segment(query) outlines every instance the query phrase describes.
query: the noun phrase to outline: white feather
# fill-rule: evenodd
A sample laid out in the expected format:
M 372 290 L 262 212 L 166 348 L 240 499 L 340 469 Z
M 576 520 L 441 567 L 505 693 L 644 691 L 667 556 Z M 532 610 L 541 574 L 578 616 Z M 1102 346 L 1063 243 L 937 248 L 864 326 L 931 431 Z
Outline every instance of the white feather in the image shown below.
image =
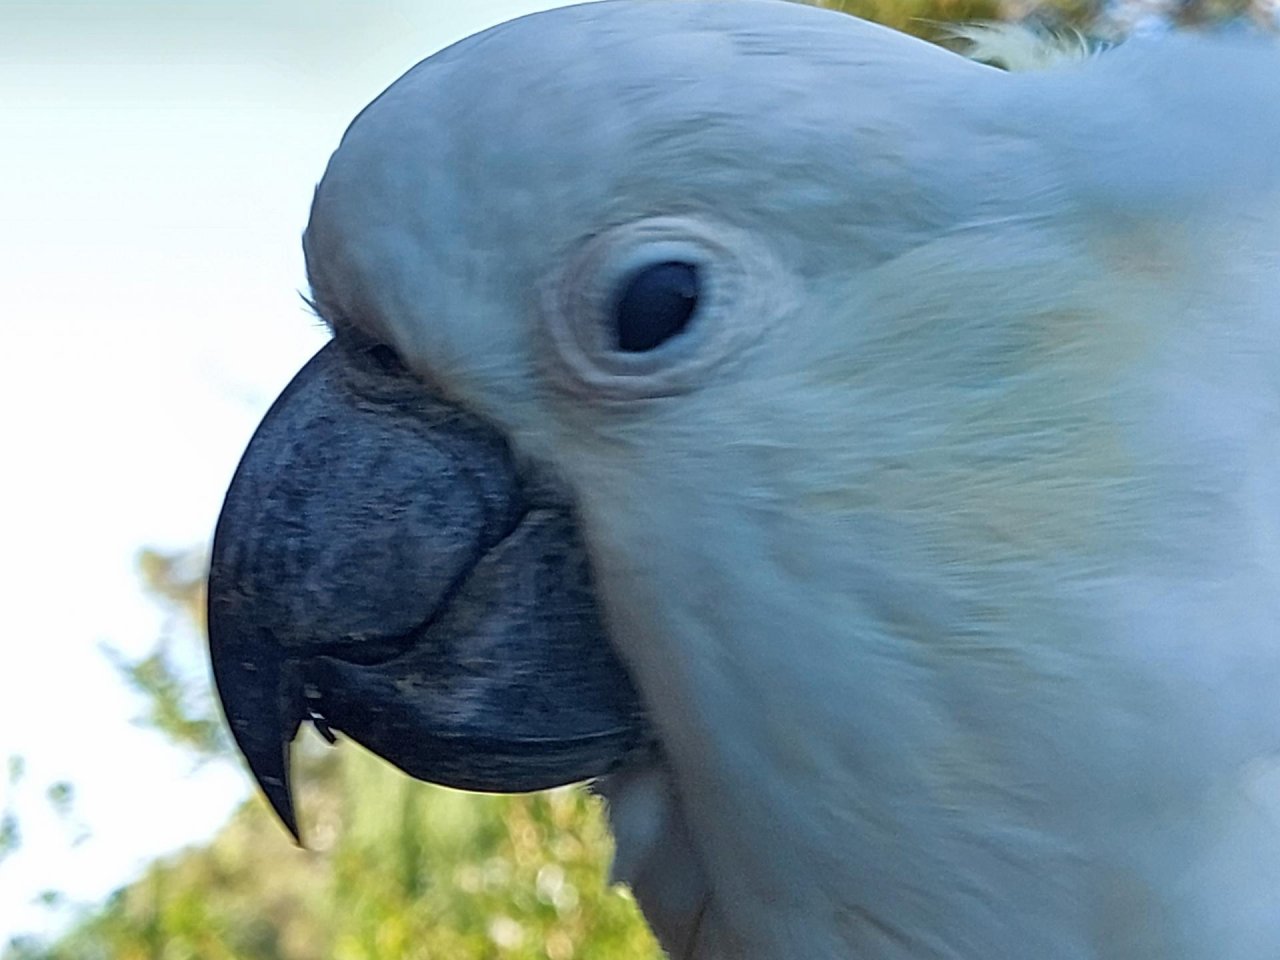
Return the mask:
M 944 36 L 963 45 L 963 52 L 971 59 L 1013 71 L 1039 70 L 1080 61 L 1100 52 L 1085 35 L 1074 29 L 1056 30 L 1006 22 L 974 22 L 949 24 L 941 27 Z

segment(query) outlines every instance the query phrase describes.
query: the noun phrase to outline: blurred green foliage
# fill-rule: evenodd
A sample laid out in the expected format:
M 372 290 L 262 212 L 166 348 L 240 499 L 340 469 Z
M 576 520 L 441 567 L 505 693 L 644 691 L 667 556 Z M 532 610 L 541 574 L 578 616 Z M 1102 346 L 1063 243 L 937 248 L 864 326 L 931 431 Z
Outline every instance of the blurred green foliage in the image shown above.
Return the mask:
M 947 24 L 999 20 L 1021 21 L 1055 30 L 1074 30 L 1091 37 L 1112 41 L 1122 39 L 1128 28 L 1148 17 L 1172 27 L 1196 27 L 1243 20 L 1266 29 L 1279 25 L 1269 0 L 796 0 L 872 20 L 931 41 L 947 43 L 949 36 Z
M 808 4 L 846 13 L 883 24 L 905 32 L 933 40 L 938 38 L 937 24 L 950 22 L 999 19 L 1001 11 L 1001 0 L 814 0 Z
M 21 832 L 17 816 L 13 808 L 13 793 L 25 774 L 25 762 L 21 756 L 10 756 L 7 761 L 6 775 L 4 781 L 5 786 L 4 801 L 0 808 L 0 864 L 19 848 L 21 841 Z
M 647 960 L 661 956 L 626 893 L 606 886 L 603 873 L 610 842 L 595 799 L 574 788 L 521 797 L 471 796 L 415 783 L 352 744 L 324 753 L 313 743 L 304 762 L 303 822 L 308 825 L 308 849 L 297 849 L 257 798 L 244 806 L 212 844 L 154 863 L 143 878 L 116 894 L 104 908 L 50 948 L 10 956 L 53 960 L 176 960 L 180 958 L 290 960 L 416 960 L 465 958 Z

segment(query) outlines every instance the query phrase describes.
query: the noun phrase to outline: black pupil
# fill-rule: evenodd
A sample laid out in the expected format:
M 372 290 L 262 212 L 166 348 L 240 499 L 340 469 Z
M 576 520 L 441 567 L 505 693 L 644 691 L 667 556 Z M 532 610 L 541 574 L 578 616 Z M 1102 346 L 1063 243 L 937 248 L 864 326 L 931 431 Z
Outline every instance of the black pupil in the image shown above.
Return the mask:
M 627 352 L 643 352 L 652 350 L 683 331 L 689 323 L 697 307 L 699 288 L 698 269 L 694 264 L 670 261 L 650 265 L 637 271 L 626 280 L 615 303 L 614 310 L 618 349 Z

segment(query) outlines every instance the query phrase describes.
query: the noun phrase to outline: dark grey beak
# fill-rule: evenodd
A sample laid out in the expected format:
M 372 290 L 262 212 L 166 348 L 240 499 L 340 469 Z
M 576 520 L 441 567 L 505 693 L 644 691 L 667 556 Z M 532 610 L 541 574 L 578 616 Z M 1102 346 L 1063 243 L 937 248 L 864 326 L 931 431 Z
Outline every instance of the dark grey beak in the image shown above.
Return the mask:
M 652 738 L 635 690 L 605 637 L 597 611 L 585 552 L 568 505 L 521 483 L 504 442 L 491 428 L 436 399 L 381 347 L 328 344 L 301 370 L 268 412 L 239 464 L 217 525 L 209 579 L 208 628 L 214 679 L 235 740 L 280 819 L 298 837 L 289 779 L 290 744 L 303 721 L 341 731 L 417 778 L 462 789 L 496 792 L 537 790 L 602 776 L 647 749 Z

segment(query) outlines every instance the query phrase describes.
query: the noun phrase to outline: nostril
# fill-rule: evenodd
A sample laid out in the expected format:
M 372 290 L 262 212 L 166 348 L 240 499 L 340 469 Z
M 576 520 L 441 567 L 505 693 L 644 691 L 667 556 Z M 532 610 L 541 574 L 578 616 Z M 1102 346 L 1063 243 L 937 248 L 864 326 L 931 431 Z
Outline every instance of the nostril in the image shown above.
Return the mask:
M 366 349 L 366 355 L 385 373 L 389 375 L 399 375 L 407 371 L 405 366 L 393 348 L 384 344 L 375 344 Z

